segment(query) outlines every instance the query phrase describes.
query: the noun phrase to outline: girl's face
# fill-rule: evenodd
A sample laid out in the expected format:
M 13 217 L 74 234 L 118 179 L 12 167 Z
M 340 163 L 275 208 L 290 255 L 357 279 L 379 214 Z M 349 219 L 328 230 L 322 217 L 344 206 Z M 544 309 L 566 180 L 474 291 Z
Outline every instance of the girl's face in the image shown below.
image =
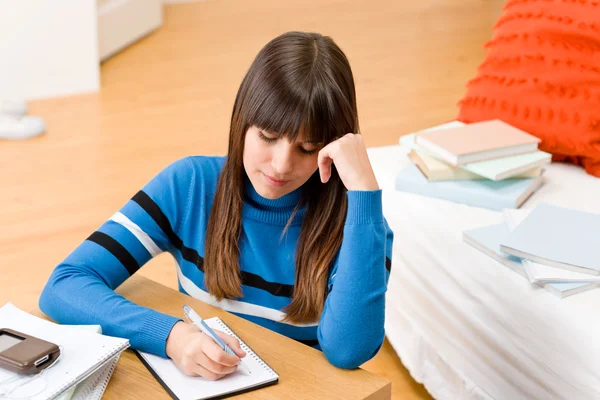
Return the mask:
M 279 138 L 275 134 L 264 131 L 255 126 L 251 126 L 246 133 L 243 155 L 243 164 L 247 175 L 258 194 L 267 199 L 277 199 L 293 191 L 301 186 L 316 172 L 318 155 L 321 145 L 316 143 L 303 141 L 300 134 L 295 143 L 290 142 L 285 137 Z

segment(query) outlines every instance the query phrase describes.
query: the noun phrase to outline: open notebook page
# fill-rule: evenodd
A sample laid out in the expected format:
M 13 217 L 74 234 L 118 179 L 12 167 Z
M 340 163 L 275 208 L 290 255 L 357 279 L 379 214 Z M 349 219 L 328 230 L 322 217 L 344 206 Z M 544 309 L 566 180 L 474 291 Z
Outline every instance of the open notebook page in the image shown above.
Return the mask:
M 143 361 L 153 374 L 174 399 L 185 400 L 207 399 L 219 396 L 236 393 L 276 383 L 278 379 L 277 373 L 272 369 L 244 343 L 240 340 L 241 347 L 247 354 L 243 361 L 250 368 L 251 374 L 239 370 L 217 381 L 211 381 L 198 377 L 189 377 L 182 373 L 171 360 L 143 352 L 137 352 Z M 218 317 L 204 320 L 212 329 L 216 329 L 237 337 Z

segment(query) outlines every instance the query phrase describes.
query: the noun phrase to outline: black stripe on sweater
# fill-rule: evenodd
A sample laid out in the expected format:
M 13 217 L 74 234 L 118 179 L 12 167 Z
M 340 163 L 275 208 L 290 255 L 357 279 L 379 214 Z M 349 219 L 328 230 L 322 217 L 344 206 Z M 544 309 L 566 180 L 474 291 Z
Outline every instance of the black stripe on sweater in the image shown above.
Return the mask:
M 245 271 L 241 271 L 242 284 L 248 286 L 258 288 L 266 291 L 275 296 L 292 298 L 294 287 L 293 285 L 283 284 L 271 282 L 265 280 L 260 276 L 256 274 L 250 273 Z
M 132 199 L 134 201 L 147 212 L 165 234 L 169 240 L 181 253 L 184 259 L 189 262 L 194 263 L 200 271 L 204 272 L 204 260 L 195 249 L 184 246 L 182 241 L 172 228 L 168 219 L 157 204 L 143 191 L 139 191 Z M 264 290 L 275 296 L 291 298 L 293 293 L 294 285 L 283 284 L 271 282 L 265 280 L 257 274 L 241 271 L 242 284 L 248 286 Z
M 168 219 L 157 204 L 143 191 L 140 191 L 131 199 L 135 202 L 147 212 L 165 234 L 171 243 L 181 252 L 184 259 L 195 264 L 199 269 L 203 271 L 203 258 L 199 256 L 198 252 L 194 249 L 184 246 L 182 241 L 172 228 Z
M 385 266 L 389 273 L 390 271 L 391 273 L 391 261 L 389 257 L 386 257 L 385 264 Z
M 132 275 L 139 270 L 140 267 L 138 263 L 128 250 L 117 241 L 108 235 L 101 232 L 97 231 L 91 234 L 86 240 L 96 243 L 104 248 L 108 251 L 120 261 L 122 265 L 126 268 L 130 275 Z

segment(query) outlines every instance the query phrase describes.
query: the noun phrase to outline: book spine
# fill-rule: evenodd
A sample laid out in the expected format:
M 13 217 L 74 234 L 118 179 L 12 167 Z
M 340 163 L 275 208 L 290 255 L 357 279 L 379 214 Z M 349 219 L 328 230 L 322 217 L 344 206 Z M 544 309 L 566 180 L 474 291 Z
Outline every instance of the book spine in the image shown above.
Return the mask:
M 408 182 L 396 181 L 396 189 L 402 191 L 409 192 L 430 197 L 438 198 L 468 205 L 495 210 L 500 211 L 505 208 L 515 208 L 515 203 L 511 199 L 494 195 L 487 195 L 479 193 L 467 192 L 468 191 L 461 192 L 449 190 L 437 190 L 433 187 L 428 185 L 416 185 L 412 182 Z

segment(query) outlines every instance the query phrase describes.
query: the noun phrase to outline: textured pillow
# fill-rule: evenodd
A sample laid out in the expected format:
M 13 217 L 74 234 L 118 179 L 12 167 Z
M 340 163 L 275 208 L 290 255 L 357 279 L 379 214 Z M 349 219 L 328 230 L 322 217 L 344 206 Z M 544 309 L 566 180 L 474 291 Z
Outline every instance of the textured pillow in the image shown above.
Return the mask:
M 487 51 L 485 59 L 479 67 L 475 78 L 468 82 L 466 95 L 459 103 L 459 120 L 467 123 L 492 119 L 500 119 L 541 138 L 540 149 L 553 154 L 553 160 L 571 162 L 583 165 L 588 173 L 600 177 L 600 0 L 509 0 L 505 6 L 502 14 L 494 28 L 494 35 L 486 45 Z

